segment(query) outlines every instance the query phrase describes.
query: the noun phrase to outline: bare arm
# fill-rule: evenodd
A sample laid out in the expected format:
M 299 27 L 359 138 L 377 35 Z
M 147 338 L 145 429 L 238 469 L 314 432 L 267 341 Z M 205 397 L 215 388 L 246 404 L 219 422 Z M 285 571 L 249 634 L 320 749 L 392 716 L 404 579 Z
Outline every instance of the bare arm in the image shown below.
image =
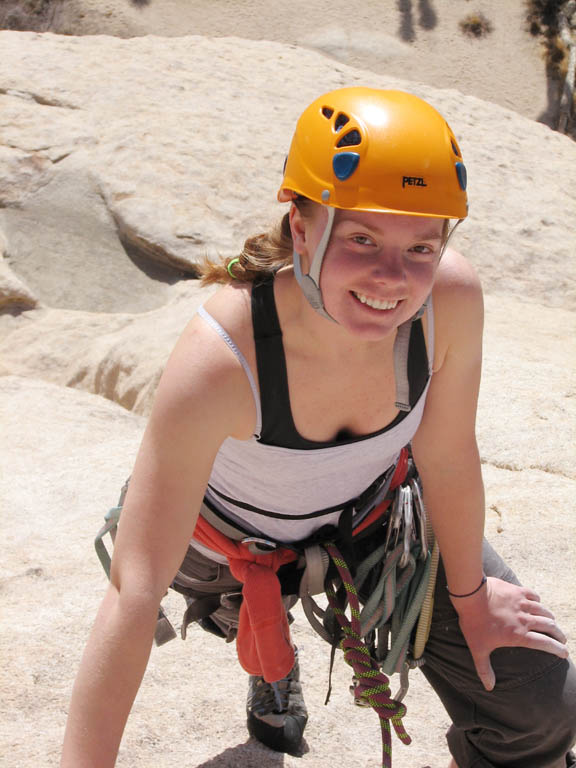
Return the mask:
M 61 768 L 107 768 L 114 765 L 125 723 L 145 670 L 151 647 L 159 604 L 182 561 L 193 533 L 202 499 L 216 453 L 227 435 L 249 436 L 253 416 L 251 395 L 244 375 L 233 356 L 201 319 L 195 318 L 176 347 L 159 386 L 153 411 L 142 442 L 126 499 L 115 545 L 110 584 L 97 616 L 74 687 L 63 749 Z
M 484 525 L 484 495 L 479 458 L 475 435 L 475 422 L 481 370 L 483 310 L 481 289 L 477 277 L 461 256 L 449 252 L 452 257 L 449 264 L 443 263 L 440 268 L 434 293 L 436 332 L 435 368 L 421 425 L 413 442 L 414 455 L 422 479 L 428 510 L 441 550 L 450 591 L 460 594 L 471 592 L 479 583 L 482 576 L 482 541 Z
M 413 442 L 414 455 L 422 480 L 426 504 L 440 548 L 446 572 L 448 588 L 457 595 L 466 595 L 477 588 L 482 578 L 482 542 L 484 526 L 484 494 L 479 456 L 475 436 L 475 420 L 481 367 L 482 297 L 479 281 L 461 257 L 453 253 L 451 259 L 440 275 L 434 296 L 437 307 L 439 354 L 421 426 Z M 470 597 L 452 599 L 463 632 L 473 657 L 477 672 L 486 689 L 491 690 L 496 682 L 489 658 L 491 651 L 500 646 L 524 646 L 566 656 L 566 638 L 556 624 L 553 615 L 541 604 L 537 595 L 530 589 L 489 578 L 485 586 Z

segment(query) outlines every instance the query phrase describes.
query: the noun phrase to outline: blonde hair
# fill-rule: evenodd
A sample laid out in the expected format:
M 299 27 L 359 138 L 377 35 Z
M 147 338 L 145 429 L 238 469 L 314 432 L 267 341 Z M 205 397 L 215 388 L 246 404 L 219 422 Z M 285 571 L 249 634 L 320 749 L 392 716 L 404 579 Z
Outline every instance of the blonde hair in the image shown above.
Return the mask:
M 203 285 L 220 284 L 227 284 L 236 281 L 254 282 L 259 279 L 272 274 L 282 267 L 292 265 L 293 244 L 288 212 L 270 231 L 249 237 L 245 242 L 242 250 L 238 257 L 231 257 L 222 262 L 216 262 L 206 257 L 199 267 L 200 278 Z M 293 201 L 304 216 L 312 202 L 302 197 L 298 197 Z
M 282 267 L 293 264 L 293 243 L 288 213 L 286 213 L 273 229 L 268 232 L 259 234 L 248 238 L 239 256 L 229 258 L 222 262 L 217 262 L 205 257 L 198 269 L 202 285 L 229 284 L 235 281 L 254 282 L 275 272 Z M 306 198 L 298 196 L 293 202 L 304 216 L 309 213 L 310 207 L 316 204 Z M 445 218 L 441 237 L 445 242 L 448 234 L 449 220 Z

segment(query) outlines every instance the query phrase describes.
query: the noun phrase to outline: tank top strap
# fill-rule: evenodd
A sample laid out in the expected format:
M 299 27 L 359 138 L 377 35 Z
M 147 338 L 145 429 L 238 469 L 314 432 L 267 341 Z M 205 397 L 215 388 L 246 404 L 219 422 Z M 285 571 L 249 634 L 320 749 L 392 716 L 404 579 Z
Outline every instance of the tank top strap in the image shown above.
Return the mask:
M 258 390 L 252 372 L 248 363 L 243 354 L 229 335 L 221 325 L 207 312 L 203 306 L 200 306 L 197 312 L 200 317 L 217 332 L 238 359 L 244 370 L 248 379 L 253 395 L 256 411 L 256 423 L 254 433 L 254 437 L 259 438 L 262 430 L 262 415 Z
M 262 412 L 262 424 L 261 441 L 275 443 L 280 436 L 298 437 L 294 426 L 290 404 L 286 361 L 281 330 L 274 297 L 274 277 L 252 285 L 252 315 L 258 377 L 260 388 L 260 401 Z

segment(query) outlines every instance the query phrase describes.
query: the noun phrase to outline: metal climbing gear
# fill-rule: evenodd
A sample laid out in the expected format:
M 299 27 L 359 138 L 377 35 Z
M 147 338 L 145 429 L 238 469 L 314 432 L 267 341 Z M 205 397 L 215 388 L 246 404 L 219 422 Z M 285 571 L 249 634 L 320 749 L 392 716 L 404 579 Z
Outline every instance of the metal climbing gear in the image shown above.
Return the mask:
M 380 670 L 379 665 L 362 639 L 362 630 L 360 620 L 361 613 L 358 593 L 345 560 L 334 545 L 326 544 L 326 549 L 337 569 L 349 603 L 351 618 L 347 617 L 333 585 L 328 586 L 325 593 L 343 634 L 340 644 L 345 660 L 353 669 L 356 680 L 354 691 L 355 698 L 367 702 L 379 715 L 382 738 L 382 768 L 391 768 L 392 762 L 391 723 L 399 739 L 406 744 L 411 744 L 411 738 L 405 731 L 402 720 L 406 712 L 406 706 L 391 697 L 388 678 Z

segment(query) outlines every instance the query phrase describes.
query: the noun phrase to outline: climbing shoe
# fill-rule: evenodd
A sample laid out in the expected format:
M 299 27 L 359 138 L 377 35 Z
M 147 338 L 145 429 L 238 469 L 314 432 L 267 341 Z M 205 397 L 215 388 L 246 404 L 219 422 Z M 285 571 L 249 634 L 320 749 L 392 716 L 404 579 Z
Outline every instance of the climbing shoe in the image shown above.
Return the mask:
M 269 748 L 283 753 L 295 753 L 299 749 L 308 717 L 299 676 L 298 659 L 296 655 L 294 666 L 287 677 L 273 683 L 268 683 L 260 676 L 250 676 L 247 703 L 247 724 L 249 733 Z

